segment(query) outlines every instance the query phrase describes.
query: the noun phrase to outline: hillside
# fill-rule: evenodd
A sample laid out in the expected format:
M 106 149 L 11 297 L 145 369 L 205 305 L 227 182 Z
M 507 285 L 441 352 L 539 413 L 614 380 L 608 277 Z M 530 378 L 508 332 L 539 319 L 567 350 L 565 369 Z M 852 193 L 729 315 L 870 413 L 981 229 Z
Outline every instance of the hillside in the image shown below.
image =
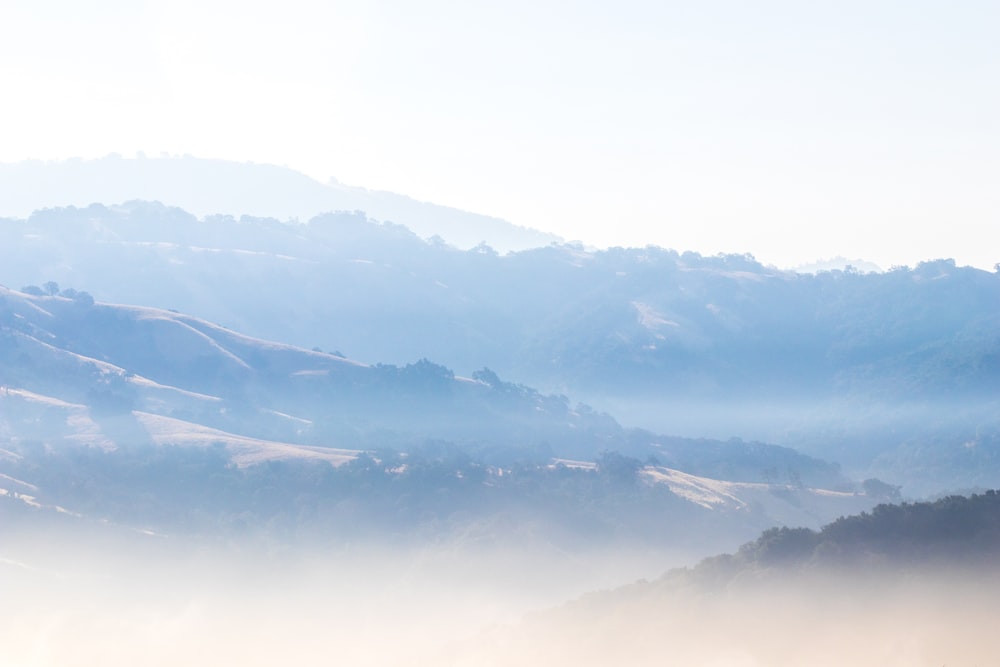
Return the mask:
M 995 631 L 995 603 L 1000 584 L 994 556 L 1000 544 L 1000 494 L 993 491 L 969 497 L 950 496 L 931 503 L 880 505 L 870 512 L 842 518 L 820 529 L 771 529 L 733 554 L 709 558 L 692 568 L 672 570 L 659 579 L 589 594 L 564 605 L 530 616 L 513 628 L 500 628 L 465 644 L 440 659 L 439 664 L 513 665 L 529 659 L 547 664 L 601 665 L 617 659 L 632 664 L 762 665 L 792 667 L 796 665 L 898 667 L 991 663 L 1000 647 Z
M 781 527 L 768 530 L 753 542 L 743 545 L 737 553 L 706 560 L 690 571 L 667 574 L 664 581 L 689 576 L 697 580 L 722 584 L 749 575 L 762 578 L 787 576 L 790 571 L 805 570 L 822 571 L 827 568 L 848 568 L 897 576 L 909 569 L 979 567 L 994 568 L 996 552 L 1000 547 L 1000 495 L 994 489 L 968 497 L 952 495 L 930 502 L 877 505 L 869 512 L 843 517 L 818 529 Z
M 608 415 L 505 381 L 485 369 L 466 379 L 425 359 L 402 367 L 364 364 L 339 356 L 248 337 L 187 315 L 145 307 L 105 304 L 77 290 L 41 296 L 0 289 L 0 420 L 7 457 L 0 461 L 0 472 L 33 488 L 29 495 L 43 505 L 156 529 L 230 534 L 237 524 L 252 532 L 301 532 L 321 540 L 333 535 L 414 536 L 472 531 L 494 540 L 511 527 L 560 542 L 595 544 L 615 534 L 628 542 L 700 548 L 788 521 L 816 524 L 877 501 L 842 475 L 838 466 L 785 448 L 755 442 L 694 440 L 623 428 Z M 0 485 L 13 495 L 21 487 Z
M 657 248 L 588 251 L 576 246 L 551 246 L 501 256 L 485 246 L 466 251 L 425 241 L 402 226 L 371 222 L 362 214 L 325 215 L 300 225 L 259 218 L 197 217 L 164 205 L 133 202 L 123 206 L 42 210 L 25 220 L 0 220 L 1 281 L 15 288 L 55 283 L 88 291 L 100 301 L 134 303 L 179 310 L 255 337 L 338 352 L 370 364 L 406 365 L 424 357 L 467 377 L 485 367 L 515 382 L 589 403 L 631 425 L 691 437 L 742 437 L 785 445 L 844 463 L 859 477 L 884 476 L 916 493 L 995 485 L 1000 480 L 996 458 L 1000 429 L 996 397 L 1000 388 L 1000 275 L 939 260 L 872 275 L 840 270 L 809 275 L 774 270 L 744 256 L 707 257 Z
M 5 284 L 14 288 L 48 282 L 84 287 L 98 299 L 179 309 L 250 334 L 307 347 L 332 347 L 364 360 L 398 363 L 426 356 L 466 374 L 484 365 L 539 387 L 635 397 L 656 393 L 730 399 L 761 392 L 780 399 L 853 393 L 913 399 L 994 394 L 999 387 L 1000 277 L 941 259 L 877 275 L 837 271 L 801 275 L 765 267 L 746 256 L 707 257 L 657 248 L 587 251 L 575 246 L 553 246 L 500 256 L 484 246 L 468 251 L 422 240 L 402 226 L 371 222 L 361 214 L 325 215 L 297 225 L 259 218 L 197 217 L 163 205 L 132 202 L 123 206 L 40 210 L 26 220 L 0 220 Z
M 549 603 L 747 543 L 739 550 L 631 587 L 595 594 L 431 656 L 422 664 L 595 664 L 938 665 L 955 661 L 980 664 L 998 651 L 991 633 L 995 601 L 996 493 L 895 506 L 875 504 L 941 489 L 992 486 L 1000 479 L 1000 285 L 998 275 L 937 260 L 880 273 L 780 271 L 742 255 L 708 257 L 658 248 L 595 250 L 556 244 L 502 255 L 486 244 L 464 249 L 355 212 L 320 215 L 306 222 L 190 213 L 158 203 L 132 201 L 122 205 L 55 208 L 0 222 L 0 280 L 20 289 L 0 289 L 0 576 L 24 588 L 12 620 L 26 603 L 40 619 L 67 597 L 43 594 L 53 582 L 72 582 L 86 610 L 95 589 L 126 591 L 177 585 L 185 618 L 203 607 L 221 572 L 255 601 L 253 623 L 273 624 L 267 596 L 246 583 L 304 567 L 290 598 L 323 608 L 349 588 L 358 604 L 397 599 L 399 581 L 422 586 L 413 608 L 471 586 L 493 586 Z M 176 582 L 148 584 L 160 563 L 172 563 L 178 553 L 193 559 Z M 425 577 L 429 563 L 448 571 L 439 589 Z M 144 602 L 120 618 L 166 613 Z M 202 571 L 198 554 L 226 563 Z M 116 557 L 140 574 L 116 571 Z

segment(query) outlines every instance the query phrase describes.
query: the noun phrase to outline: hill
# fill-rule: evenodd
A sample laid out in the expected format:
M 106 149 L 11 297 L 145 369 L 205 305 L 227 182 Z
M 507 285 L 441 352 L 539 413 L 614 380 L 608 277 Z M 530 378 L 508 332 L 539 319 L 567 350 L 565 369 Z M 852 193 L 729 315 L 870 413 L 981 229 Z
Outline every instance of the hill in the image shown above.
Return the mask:
M 790 519 L 815 525 L 850 508 L 866 507 L 876 500 L 842 476 L 837 466 L 785 448 L 751 442 L 691 440 L 620 427 L 611 417 L 502 379 L 486 369 L 467 379 L 425 359 L 405 366 L 368 365 L 339 356 L 251 338 L 187 315 L 152 308 L 106 304 L 74 289 L 41 296 L 0 289 L 0 423 L 8 456 L 0 464 L 3 475 L 33 487 L 31 495 L 44 505 L 148 527 L 228 533 L 236 523 L 250 530 L 302 530 L 313 536 L 354 534 L 413 536 L 474 526 L 490 537 L 515 515 L 519 526 L 543 525 L 552 539 L 595 543 L 613 534 L 638 543 L 712 544 Z
M 951 495 L 932 502 L 892 504 L 879 504 L 869 512 L 840 518 L 820 529 L 778 527 L 766 531 L 756 540 L 742 546 L 737 553 L 705 560 L 689 573 L 673 573 L 665 578 L 691 576 L 696 579 L 721 583 L 734 580 L 752 573 L 754 577 L 783 577 L 793 570 L 822 570 L 826 568 L 850 568 L 881 572 L 888 576 L 898 576 L 904 570 L 931 567 L 993 567 L 1000 544 L 1000 495 L 994 489 L 968 497 Z
M 95 202 L 111 205 L 141 199 L 181 207 L 200 216 L 220 214 L 306 220 L 323 213 L 339 211 L 363 211 L 373 218 L 403 224 L 425 239 L 436 235 L 456 247 L 471 248 L 482 242 L 504 251 L 546 245 L 559 239 L 555 236 L 519 226 L 497 218 L 420 201 L 398 194 L 344 185 L 332 179 L 327 185 L 286 167 L 195 158 L 191 156 L 129 159 L 113 155 L 100 159 L 0 164 L 0 216 L 26 216 L 38 209 L 69 206 L 85 207 Z
M 438 663 L 499 665 L 519 663 L 601 665 L 617 659 L 633 665 L 679 664 L 791 666 L 795 665 L 928 666 L 946 664 L 989 664 L 1000 647 L 993 627 L 1000 582 L 994 557 L 1000 544 L 1000 494 L 993 491 L 969 497 L 949 496 L 935 502 L 878 506 L 869 513 L 842 518 L 818 530 L 772 528 L 734 554 L 707 559 L 693 568 L 672 570 L 658 580 L 590 594 L 562 606 L 533 615 L 511 629 L 498 629 L 461 646 Z
M 0 220 L 5 282 L 13 287 L 44 284 L 83 285 L 99 299 L 179 309 L 253 335 L 303 346 L 330 346 L 362 359 L 398 363 L 427 356 L 467 374 L 484 365 L 539 387 L 637 398 L 650 394 L 731 399 L 762 393 L 770 398 L 827 397 L 850 393 L 912 399 L 993 395 L 1000 386 L 1000 276 L 940 260 L 878 274 L 843 271 L 797 274 L 764 267 L 748 256 L 707 257 L 657 248 L 588 251 L 576 246 L 553 246 L 499 256 L 486 246 L 467 251 L 423 240 L 399 225 L 372 222 L 360 214 L 325 215 L 295 226 L 261 218 L 198 217 L 158 204 L 132 202 L 123 206 L 55 209 L 38 212 L 26 220 Z
M 997 394 L 1000 389 L 1000 275 L 937 260 L 880 273 L 833 271 L 807 275 L 775 270 L 745 256 L 708 257 L 658 248 L 591 251 L 567 244 L 501 255 L 484 246 L 466 250 L 423 240 L 402 226 L 373 222 L 360 214 L 325 215 L 300 225 L 259 218 L 197 217 L 164 205 L 132 202 L 124 206 L 50 209 L 23 220 L 0 220 L 0 256 L 7 285 L 40 288 L 48 282 L 84 287 L 100 301 L 136 303 L 179 310 L 259 338 L 340 352 L 369 363 L 404 365 L 425 357 L 467 376 L 485 367 L 520 384 L 585 401 L 633 426 L 692 437 L 728 438 L 733 435 L 785 445 L 844 463 L 859 477 L 885 477 L 915 493 L 990 486 L 1000 482 Z

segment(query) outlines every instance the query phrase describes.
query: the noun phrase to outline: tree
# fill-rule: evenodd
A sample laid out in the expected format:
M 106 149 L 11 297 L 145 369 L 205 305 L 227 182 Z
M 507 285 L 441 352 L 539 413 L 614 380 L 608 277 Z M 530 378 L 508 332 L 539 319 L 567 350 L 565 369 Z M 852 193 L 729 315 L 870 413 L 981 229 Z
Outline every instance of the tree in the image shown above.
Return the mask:
M 901 487 L 886 483 L 876 478 L 870 478 L 862 481 L 862 487 L 865 495 L 878 499 L 888 500 L 898 502 L 901 497 Z
M 88 307 L 94 305 L 94 298 L 88 292 L 84 291 L 80 291 L 74 294 L 72 298 L 75 303 L 83 305 Z
M 494 388 L 499 387 L 502 383 L 497 374 L 487 367 L 484 367 L 483 369 L 473 372 L 472 377 L 475 380 Z
M 598 473 L 606 476 L 613 481 L 630 483 L 635 481 L 639 471 L 643 468 L 642 462 L 635 458 L 626 456 L 616 451 L 605 450 L 600 454 L 596 463 Z

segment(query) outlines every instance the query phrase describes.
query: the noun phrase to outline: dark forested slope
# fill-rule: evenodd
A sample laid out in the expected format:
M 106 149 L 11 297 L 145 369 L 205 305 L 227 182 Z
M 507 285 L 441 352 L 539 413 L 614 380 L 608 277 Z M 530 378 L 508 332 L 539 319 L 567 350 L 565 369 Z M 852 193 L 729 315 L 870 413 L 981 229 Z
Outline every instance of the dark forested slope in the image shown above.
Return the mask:
M 517 627 L 496 631 L 462 647 L 459 659 L 438 664 L 517 664 L 531 659 L 549 664 L 601 665 L 619 661 L 632 665 L 765 665 L 783 667 L 805 665 L 922 666 L 991 664 L 1000 648 L 996 632 L 996 597 L 1000 589 L 996 557 L 1000 542 L 1000 494 L 992 491 L 969 497 L 947 497 L 935 502 L 878 506 L 869 513 L 842 518 L 818 531 L 773 528 L 734 554 L 707 559 L 692 569 L 674 569 L 658 580 L 592 593 L 555 609 L 529 617 Z
M 779 576 L 783 570 L 855 567 L 883 569 L 889 571 L 910 567 L 945 566 L 995 566 L 1000 547 L 1000 493 L 991 490 L 969 496 L 948 496 L 932 502 L 881 504 L 862 514 L 843 517 L 819 529 L 781 527 L 768 530 L 756 540 L 741 547 L 737 553 L 706 560 L 691 571 L 692 576 L 718 580 L 735 578 L 749 571 L 762 575 L 769 571 Z

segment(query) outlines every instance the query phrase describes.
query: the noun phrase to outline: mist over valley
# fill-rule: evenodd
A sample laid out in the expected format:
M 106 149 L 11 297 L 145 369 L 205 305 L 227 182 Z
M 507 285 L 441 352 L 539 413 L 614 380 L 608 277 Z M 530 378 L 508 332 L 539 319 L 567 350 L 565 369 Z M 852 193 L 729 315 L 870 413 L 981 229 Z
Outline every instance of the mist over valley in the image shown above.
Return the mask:
M 848 267 L 805 273 L 776 269 L 745 254 L 704 255 L 659 247 L 592 249 L 498 221 L 380 193 L 313 184 L 277 167 L 185 159 L 4 165 L 5 183 L 75 183 L 43 200 L 21 185 L 4 200 L 39 208 L 0 221 L 0 632 L 0 663 L 13 665 L 228 664 L 488 665 L 492 664 L 893 665 L 983 664 L 998 650 L 988 631 L 996 577 L 1000 438 L 1000 275 L 940 258 L 876 273 Z M 301 186 L 301 198 L 267 196 L 268 178 L 281 193 Z

